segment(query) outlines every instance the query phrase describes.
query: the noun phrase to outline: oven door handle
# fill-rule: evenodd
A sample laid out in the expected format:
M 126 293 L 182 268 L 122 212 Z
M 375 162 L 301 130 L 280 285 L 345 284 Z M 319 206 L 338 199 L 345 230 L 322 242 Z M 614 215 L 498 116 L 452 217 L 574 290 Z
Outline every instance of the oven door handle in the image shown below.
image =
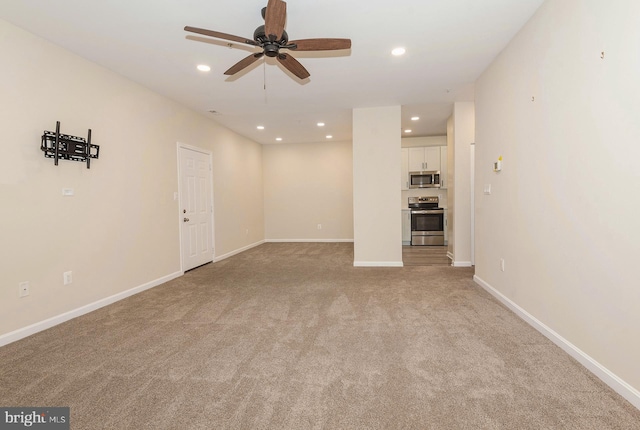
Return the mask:
M 437 209 L 435 210 L 413 210 L 412 209 L 411 214 L 423 215 L 421 214 L 444 214 L 444 210 L 442 209 Z

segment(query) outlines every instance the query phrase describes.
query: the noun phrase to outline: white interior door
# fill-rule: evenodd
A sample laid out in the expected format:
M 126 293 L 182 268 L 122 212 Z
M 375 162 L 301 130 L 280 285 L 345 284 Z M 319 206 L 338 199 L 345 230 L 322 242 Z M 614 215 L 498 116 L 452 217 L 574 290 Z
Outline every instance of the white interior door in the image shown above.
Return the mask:
M 212 182 L 211 159 L 210 153 L 180 146 L 179 150 L 180 182 L 180 213 L 181 235 L 182 262 L 183 272 L 213 261 L 213 233 Z

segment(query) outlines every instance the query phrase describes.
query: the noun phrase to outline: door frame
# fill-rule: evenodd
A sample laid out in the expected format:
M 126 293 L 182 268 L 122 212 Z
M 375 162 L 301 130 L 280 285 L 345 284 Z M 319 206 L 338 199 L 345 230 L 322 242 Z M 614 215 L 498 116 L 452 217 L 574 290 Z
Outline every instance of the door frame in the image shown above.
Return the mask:
M 475 142 L 470 143 L 470 191 L 471 189 L 470 198 L 470 231 L 471 233 L 470 238 L 471 250 L 470 257 L 471 265 L 475 267 Z
M 182 225 L 183 223 L 182 214 L 180 210 L 180 203 L 182 200 L 182 182 L 181 159 L 180 150 L 184 149 L 200 153 L 208 156 L 209 160 L 210 174 L 208 175 L 210 190 L 211 208 L 210 212 L 211 222 L 211 230 L 212 262 L 215 262 L 215 255 L 216 251 L 215 242 L 214 191 L 213 186 L 213 156 L 211 151 L 195 146 L 186 144 L 178 141 L 176 145 L 178 185 L 177 200 L 177 217 L 179 236 L 180 266 L 180 271 L 184 274 L 185 270 L 184 269 L 183 240 Z

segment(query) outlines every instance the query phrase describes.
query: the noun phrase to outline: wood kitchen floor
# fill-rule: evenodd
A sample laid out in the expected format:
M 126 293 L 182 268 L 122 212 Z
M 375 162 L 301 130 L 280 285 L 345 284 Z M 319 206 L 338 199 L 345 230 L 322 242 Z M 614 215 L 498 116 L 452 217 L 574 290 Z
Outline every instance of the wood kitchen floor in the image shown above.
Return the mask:
M 451 265 L 451 261 L 447 256 L 447 246 L 416 246 L 402 245 L 403 261 L 404 266 L 421 266 L 444 265 L 448 266 Z

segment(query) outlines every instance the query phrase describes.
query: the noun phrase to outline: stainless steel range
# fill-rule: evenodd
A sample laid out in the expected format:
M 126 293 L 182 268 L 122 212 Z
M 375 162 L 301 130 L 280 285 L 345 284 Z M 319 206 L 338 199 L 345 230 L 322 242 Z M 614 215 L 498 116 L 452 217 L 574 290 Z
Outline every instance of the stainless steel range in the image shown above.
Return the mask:
M 439 208 L 439 198 L 436 196 L 427 196 L 423 197 L 408 197 L 408 206 L 411 211 L 411 245 L 418 246 L 439 246 L 444 245 L 444 209 Z

